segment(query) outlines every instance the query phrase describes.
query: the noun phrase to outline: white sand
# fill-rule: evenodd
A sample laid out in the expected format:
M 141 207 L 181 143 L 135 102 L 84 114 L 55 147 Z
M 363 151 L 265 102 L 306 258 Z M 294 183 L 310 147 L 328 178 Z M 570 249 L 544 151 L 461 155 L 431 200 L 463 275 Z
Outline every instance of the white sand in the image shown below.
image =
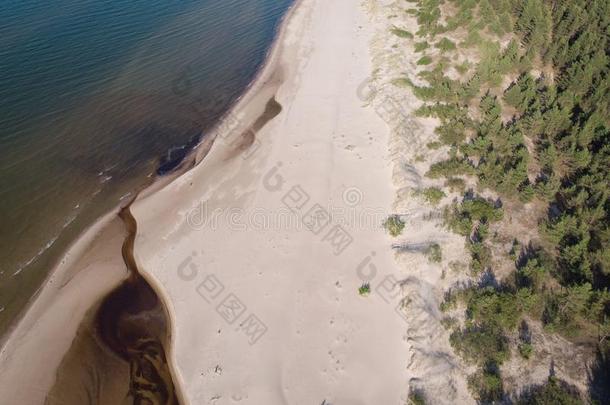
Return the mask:
M 392 288 L 399 276 L 388 236 L 380 225 L 390 210 L 395 190 L 391 184 L 392 166 L 387 156 L 389 130 L 385 122 L 358 97 L 357 90 L 371 72 L 369 44 L 374 32 L 363 7 L 353 0 L 304 0 L 294 12 L 263 76 L 241 101 L 233 114 L 242 129 L 251 125 L 273 93 L 284 110 L 257 134 L 255 144 L 244 152 L 231 147 L 232 136 L 221 131 L 207 159 L 167 187 L 135 203 L 132 210 L 139 226 L 135 249 L 138 265 L 165 296 L 173 322 L 173 365 L 189 404 L 322 404 L 404 404 L 408 393 L 407 352 L 405 313 L 399 311 L 399 288 Z M 330 212 L 330 223 L 317 234 L 306 228 L 302 218 L 316 203 Z M 326 234 L 341 223 L 353 241 L 337 256 Z M 296 197 L 295 185 L 309 198 L 293 217 L 278 214 L 289 212 L 285 202 Z M 371 275 L 372 294 L 361 298 L 358 288 Z M 235 311 L 226 311 L 226 304 L 238 299 Z M 258 331 L 252 315 L 265 324 Z

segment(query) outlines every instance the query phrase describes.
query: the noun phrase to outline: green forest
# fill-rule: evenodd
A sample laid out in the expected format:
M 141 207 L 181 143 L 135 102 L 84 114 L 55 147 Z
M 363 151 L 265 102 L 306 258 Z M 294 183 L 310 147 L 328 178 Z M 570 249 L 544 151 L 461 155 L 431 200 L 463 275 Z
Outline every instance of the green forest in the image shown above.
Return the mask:
M 479 371 L 469 377 L 469 386 L 476 399 L 484 403 L 505 400 L 527 404 L 575 404 L 590 400 L 594 403 L 610 402 L 610 233 L 610 77 L 610 0 L 405 0 L 405 11 L 416 18 L 420 29 L 411 36 L 423 70 L 418 74 L 418 84 L 406 77 L 395 80 L 396 85 L 408 86 L 424 104 L 416 112 L 418 116 L 439 118 L 438 142 L 449 149 L 448 159 L 433 164 L 426 176 L 446 180 L 446 186 L 462 190 L 463 197 L 445 209 L 446 226 L 464 236 L 473 276 L 494 272 L 492 247 L 498 238 L 492 230 L 504 227 L 508 220 L 527 213 L 534 221 L 526 231 L 532 236 L 524 240 L 525 232 L 516 232 L 507 255 L 514 263 L 512 274 L 495 283 L 448 292 L 441 309 L 448 310 L 460 303 L 466 306 L 466 326 L 452 328 L 451 345 L 464 360 L 477 365 Z M 519 395 L 504 391 L 500 369 L 511 353 L 507 336 L 516 335 L 520 339 L 516 352 L 525 359 L 536 356 L 537 348 L 532 345 L 529 320 L 542 323 L 545 333 L 558 335 L 591 349 L 592 359 L 588 393 L 579 393 L 551 374 L 546 385 L 530 387 Z M 463 49 L 478 56 L 467 61 L 454 55 Z M 477 188 L 465 190 L 464 179 L 476 179 Z M 499 197 L 493 200 L 481 196 L 488 191 Z

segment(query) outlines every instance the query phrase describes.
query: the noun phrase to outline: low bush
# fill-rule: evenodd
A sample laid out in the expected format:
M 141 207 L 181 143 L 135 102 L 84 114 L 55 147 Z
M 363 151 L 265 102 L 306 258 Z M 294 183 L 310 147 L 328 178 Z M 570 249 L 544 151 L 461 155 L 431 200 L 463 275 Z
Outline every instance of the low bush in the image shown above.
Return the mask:
M 467 241 L 467 247 L 471 255 L 470 271 L 474 274 L 479 274 L 487 270 L 491 267 L 492 259 L 492 254 L 490 248 L 482 242 L 478 242 Z
M 575 388 L 570 387 L 564 382 L 555 377 L 551 376 L 544 385 L 531 388 L 522 394 L 516 402 L 517 405 L 580 405 L 585 403 L 580 398 Z
M 456 49 L 456 44 L 447 38 L 442 38 L 436 45 L 435 43 L 435 47 L 443 52 L 451 51 Z
M 421 41 L 423 42 L 416 42 L 414 48 L 415 48 L 415 52 L 421 52 L 428 48 L 429 48 L 429 44 L 425 41 Z
M 449 177 L 445 182 L 445 186 L 449 188 L 451 192 L 463 192 L 465 189 L 465 182 L 463 179 L 454 177 Z
M 371 290 L 370 283 L 366 282 L 361 285 L 358 290 L 360 296 L 366 296 L 369 294 Z
M 522 310 L 518 304 L 516 305 L 516 299 L 515 295 L 509 292 L 498 291 L 493 287 L 489 286 L 484 288 L 476 288 L 469 290 L 467 301 L 467 312 L 470 318 L 477 323 L 497 324 L 501 327 L 510 330 L 514 330 L 517 326 L 522 314 Z
M 491 323 L 489 324 L 473 325 L 454 331 L 450 336 L 450 343 L 459 354 L 468 361 L 479 364 L 484 364 L 491 361 L 497 364 L 504 362 L 509 356 L 508 341 L 501 328 L 495 324 Z
M 422 57 L 415 63 L 418 65 L 428 65 L 432 63 L 432 58 L 429 56 L 426 55 Z
M 391 236 L 395 237 L 400 235 L 404 229 L 406 224 L 397 216 L 392 216 L 384 221 L 383 225 L 385 229 L 389 232 Z
M 492 203 L 480 197 L 465 201 L 461 204 L 454 203 L 451 207 L 447 208 L 444 213 L 445 225 L 454 232 L 464 236 L 470 236 L 474 229 L 475 221 L 485 224 L 498 221 L 503 218 L 503 211 L 501 207 L 497 207 Z M 474 246 L 468 246 L 472 253 L 480 251 L 481 246 L 475 246 L 481 244 L 484 233 L 480 231 L 486 227 L 479 225 L 478 232 L 479 240 L 469 241 L 469 244 Z
M 423 190 L 422 193 L 423 196 L 426 201 L 435 206 L 437 206 L 440 202 L 446 195 L 443 191 L 438 188 L 434 187 L 430 187 Z
M 531 356 L 533 352 L 533 347 L 531 344 L 527 343 L 522 343 L 518 345 L 518 350 L 520 355 L 525 359 L 530 359 Z
M 405 30 L 397 28 L 398 27 L 393 27 L 391 30 L 392 33 L 397 36 L 403 38 L 407 38 L 411 39 L 413 38 L 413 34 Z
M 426 405 L 426 401 L 424 396 L 422 392 L 421 391 L 412 389 L 409 394 L 409 405 Z
M 442 261 L 442 250 L 439 244 L 438 243 L 434 243 L 428 247 L 425 253 L 430 263 L 441 263 Z
M 432 150 L 436 150 L 442 147 L 442 143 L 441 143 L 437 141 L 433 141 L 426 144 L 427 148 Z
M 468 61 L 464 61 L 464 62 L 458 65 L 454 66 L 457 72 L 463 75 L 468 72 L 468 71 L 470 68 L 470 64 Z
M 479 197 L 462 202 L 462 213 L 466 214 L 474 220 L 486 222 L 495 222 L 501 220 L 503 217 L 503 212 L 502 208 L 497 207 L 491 202 Z
M 468 385 L 475 398 L 482 403 L 493 403 L 502 399 L 504 395 L 504 390 L 501 376 L 497 366 L 492 362 L 488 363 L 485 367 L 469 377 L 468 380 Z

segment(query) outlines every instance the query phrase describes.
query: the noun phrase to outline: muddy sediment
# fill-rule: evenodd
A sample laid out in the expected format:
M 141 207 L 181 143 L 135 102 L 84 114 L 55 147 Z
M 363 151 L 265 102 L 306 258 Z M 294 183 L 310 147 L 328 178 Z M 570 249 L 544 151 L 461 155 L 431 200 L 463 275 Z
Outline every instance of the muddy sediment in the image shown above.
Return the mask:
M 164 306 L 153 289 L 139 273 L 133 255 L 133 249 L 137 228 L 127 206 L 121 212 L 120 216 L 128 232 L 122 247 L 123 260 L 130 272 L 130 277 L 89 310 L 78 330 L 75 339 L 57 371 L 56 381 L 44 402 L 49 405 L 116 405 L 179 405 L 178 397 L 167 360 L 166 352 L 169 342 L 169 320 Z

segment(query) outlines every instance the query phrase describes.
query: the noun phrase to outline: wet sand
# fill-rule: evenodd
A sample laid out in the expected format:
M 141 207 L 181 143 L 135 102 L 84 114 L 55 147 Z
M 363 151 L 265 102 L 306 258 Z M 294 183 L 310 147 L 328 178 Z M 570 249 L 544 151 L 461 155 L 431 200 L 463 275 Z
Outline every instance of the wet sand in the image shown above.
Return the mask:
M 121 254 L 122 247 L 127 236 L 127 231 L 116 210 L 104 217 L 85 233 L 69 251 L 50 277 L 37 298 L 10 335 L 0 354 L 0 363 L 2 370 L 0 377 L 0 397 L 8 404 L 43 404 L 56 379 L 56 372 L 71 347 L 76 347 L 88 340 L 87 336 L 92 330 L 86 326 L 80 327 L 82 320 L 94 318 L 95 308 L 103 298 L 129 277 L 129 273 Z M 83 365 L 82 371 L 65 371 L 64 375 L 78 375 L 85 370 L 94 376 L 107 373 L 102 369 L 98 371 L 86 366 L 90 360 L 103 357 L 104 350 L 99 350 L 99 342 L 95 341 L 75 350 L 89 354 L 82 358 L 77 355 L 65 361 L 64 365 Z M 116 364 L 112 358 L 107 359 L 109 367 Z M 115 375 L 121 375 L 122 370 L 118 367 Z M 72 386 L 76 392 L 81 388 Z

